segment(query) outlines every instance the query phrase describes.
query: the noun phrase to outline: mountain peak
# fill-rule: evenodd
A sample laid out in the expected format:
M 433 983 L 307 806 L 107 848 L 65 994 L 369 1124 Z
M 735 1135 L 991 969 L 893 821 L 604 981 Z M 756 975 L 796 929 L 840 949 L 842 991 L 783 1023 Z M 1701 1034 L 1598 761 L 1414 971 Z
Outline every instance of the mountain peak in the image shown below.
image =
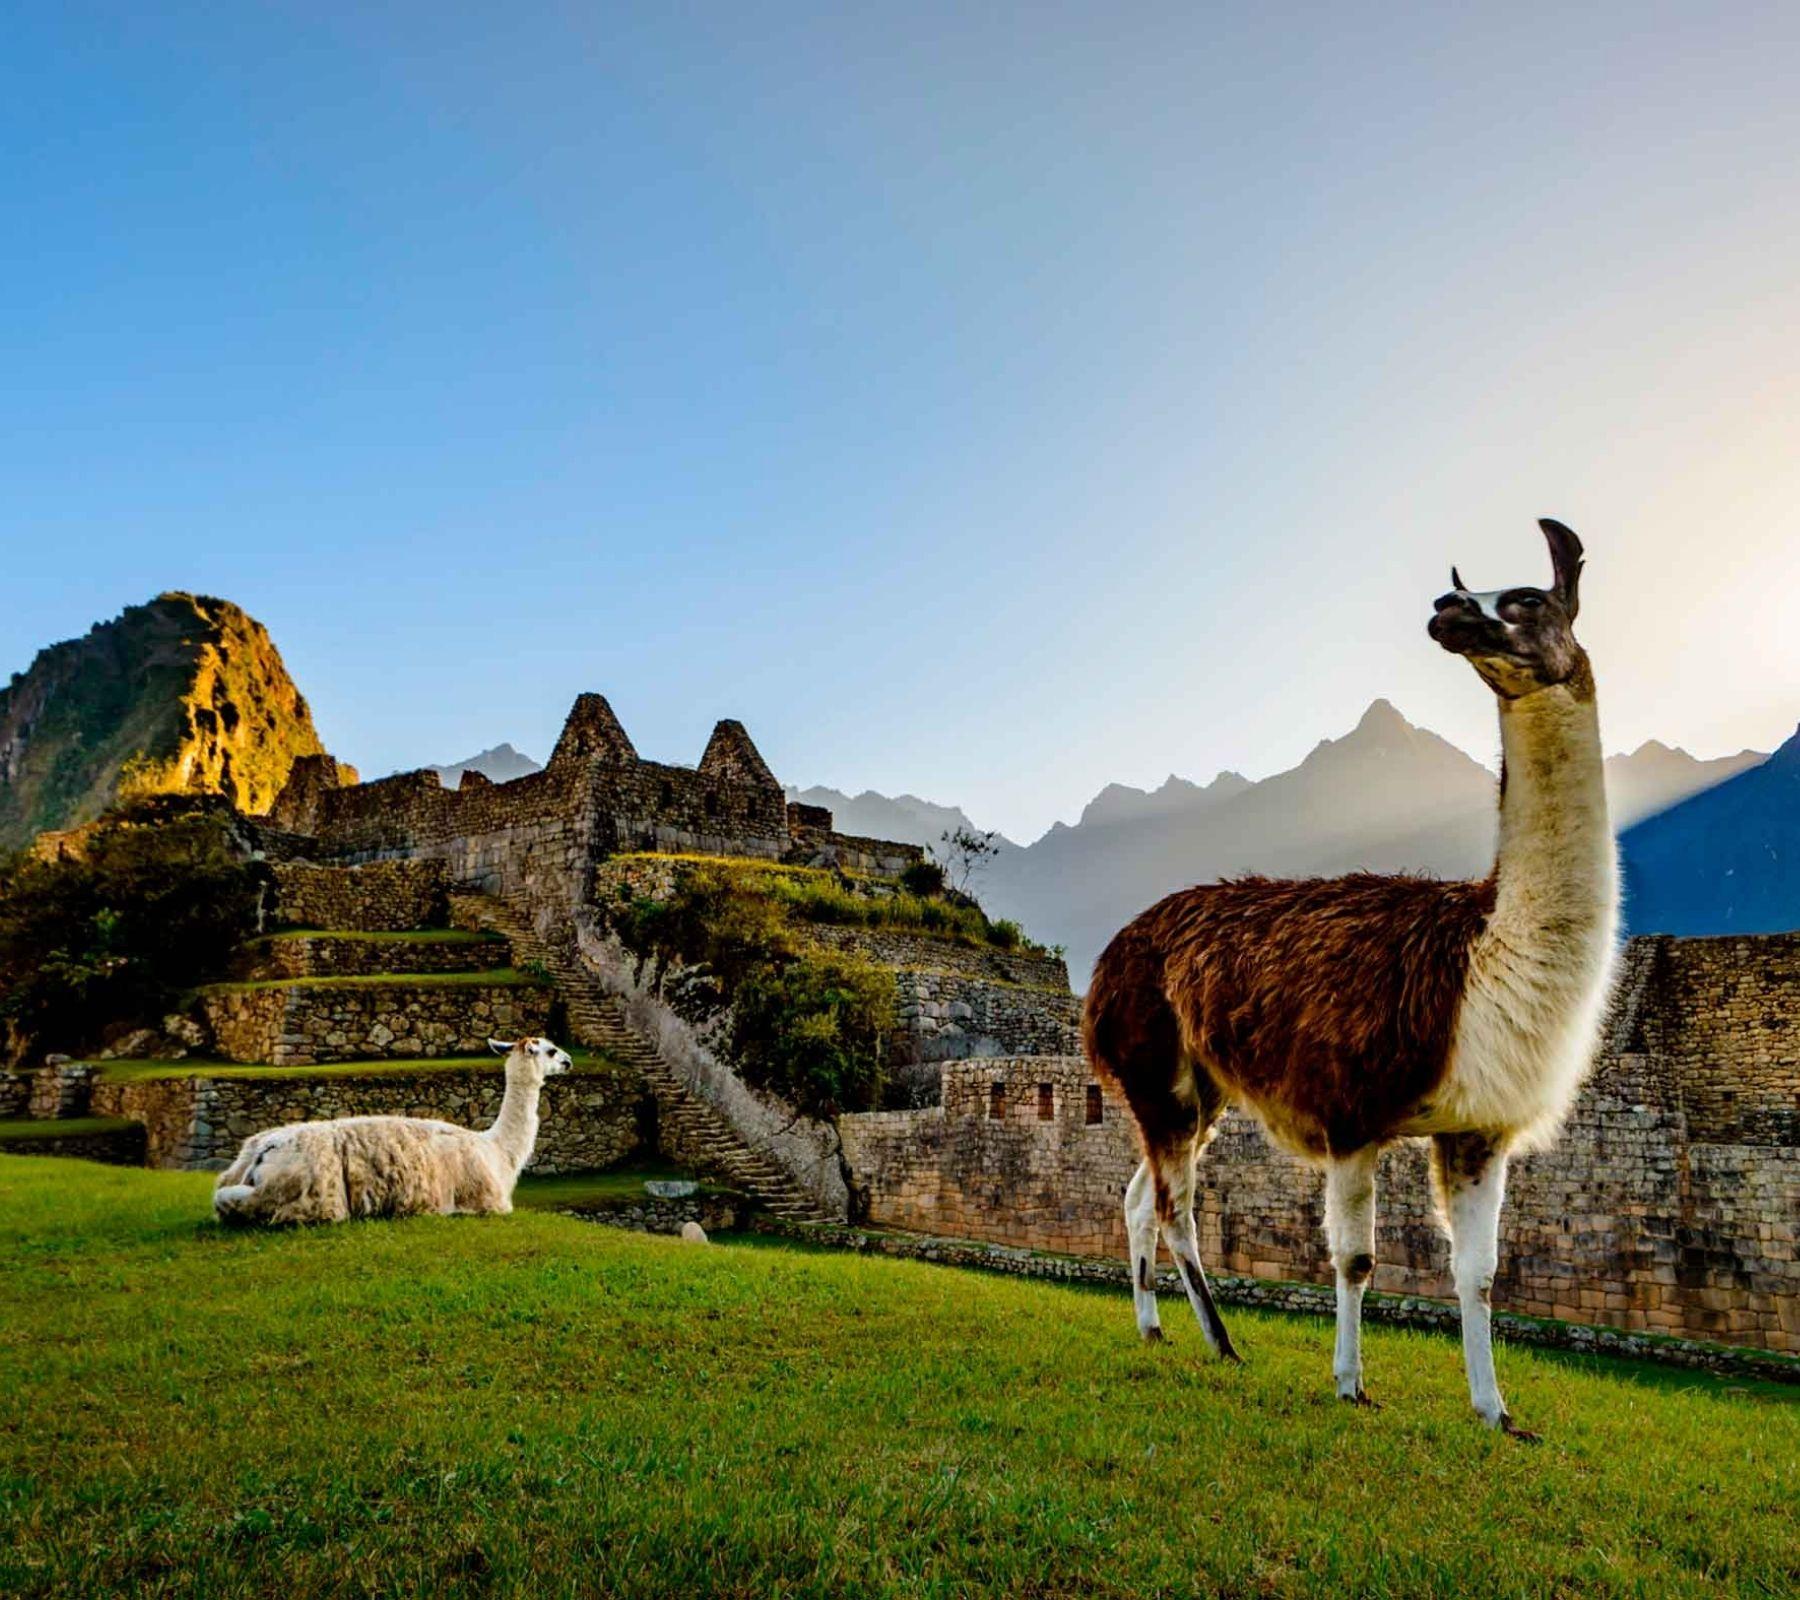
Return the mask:
M 25 842 L 37 831 L 79 825 L 121 800 L 162 793 L 218 793 L 253 815 L 270 809 L 296 757 L 325 754 L 304 698 L 288 674 L 266 628 L 234 603 L 211 596 L 169 590 L 92 628 L 85 636 L 48 646 L 0 694 L 0 851 Z
M 1386 697 L 1378 697 L 1366 709 L 1356 725 L 1355 732 L 1413 732 L 1413 726 Z

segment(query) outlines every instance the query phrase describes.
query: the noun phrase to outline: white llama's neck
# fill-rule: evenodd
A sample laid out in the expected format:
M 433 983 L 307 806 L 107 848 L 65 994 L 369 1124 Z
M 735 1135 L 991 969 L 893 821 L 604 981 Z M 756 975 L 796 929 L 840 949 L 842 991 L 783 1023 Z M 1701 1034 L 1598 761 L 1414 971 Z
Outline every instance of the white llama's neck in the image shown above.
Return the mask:
M 540 1086 L 521 1081 L 519 1076 L 509 1072 L 499 1114 L 487 1134 L 516 1177 L 532 1153 L 538 1131 Z

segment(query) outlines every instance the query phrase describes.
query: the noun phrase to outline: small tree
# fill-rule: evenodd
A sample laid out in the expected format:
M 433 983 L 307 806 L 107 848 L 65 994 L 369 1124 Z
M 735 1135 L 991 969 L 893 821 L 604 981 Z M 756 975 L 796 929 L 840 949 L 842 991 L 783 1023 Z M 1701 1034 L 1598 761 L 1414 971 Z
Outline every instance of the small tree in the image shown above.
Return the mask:
M 1000 851 L 994 842 L 996 831 L 980 831 L 961 825 L 943 833 L 938 844 L 932 848 L 933 857 L 943 869 L 952 888 L 961 895 L 972 896 L 974 881 Z

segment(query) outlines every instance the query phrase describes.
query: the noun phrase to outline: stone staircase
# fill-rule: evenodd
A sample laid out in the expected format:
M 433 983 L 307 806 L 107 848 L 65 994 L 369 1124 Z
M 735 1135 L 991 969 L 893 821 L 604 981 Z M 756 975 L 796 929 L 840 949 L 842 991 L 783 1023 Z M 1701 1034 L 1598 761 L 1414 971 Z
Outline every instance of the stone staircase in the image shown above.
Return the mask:
M 485 929 L 503 934 L 511 943 L 516 962 L 526 970 L 538 965 L 549 975 L 563 1001 L 574 1042 L 596 1049 L 640 1072 L 657 1103 L 662 1141 L 670 1153 L 709 1169 L 756 1199 L 769 1214 L 794 1221 L 827 1221 L 831 1217 L 785 1168 L 765 1153 L 752 1147 L 713 1106 L 695 1094 L 650 1041 L 628 1022 L 623 1007 L 573 955 L 549 945 L 510 905 L 491 895 L 453 894 L 450 919 L 458 926 Z

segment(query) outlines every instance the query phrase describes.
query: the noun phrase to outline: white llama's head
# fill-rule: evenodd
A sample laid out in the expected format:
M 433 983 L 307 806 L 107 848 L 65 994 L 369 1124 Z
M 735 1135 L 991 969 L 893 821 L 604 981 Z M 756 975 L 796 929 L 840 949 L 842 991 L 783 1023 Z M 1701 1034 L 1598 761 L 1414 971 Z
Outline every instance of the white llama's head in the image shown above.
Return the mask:
M 490 1038 L 488 1042 L 491 1049 L 507 1057 L 506 1070 L 509 1081 L 516 1078 L 534 1085 L 541 1084 L 546 1078 L 568 1072 L 572 1065 L 571 1057 L 551 1041 L 540 1037 L 525 1037 L 511 1042 Z

